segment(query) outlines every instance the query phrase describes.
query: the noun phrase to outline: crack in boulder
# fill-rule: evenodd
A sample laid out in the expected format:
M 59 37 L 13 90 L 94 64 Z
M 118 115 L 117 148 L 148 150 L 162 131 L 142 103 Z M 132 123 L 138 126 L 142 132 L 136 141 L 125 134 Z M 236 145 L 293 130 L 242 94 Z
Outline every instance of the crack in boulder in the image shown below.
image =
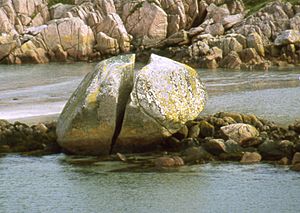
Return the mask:
M 188 66 L 160 56 L 152 55 L 149 64 L 138 70 L 134 70 L 135 58 L 135 54 L 128 54 L 114 57 L 100 62 L 96 67 L 95 71 L 89 74 L 78 87 L 66 105 L 58 121 L 57 129 L 58 141 L 60 145 L 70 152 L 77 154 L 92 155 L 105 155 L 114 152 L 141 152 L 150 151 L 157 148 L 165 138 L 180 129 L 184 123 L 195 118 L 203 110 L 207 97 L 204 85 L 202 84 L 196 71 Z

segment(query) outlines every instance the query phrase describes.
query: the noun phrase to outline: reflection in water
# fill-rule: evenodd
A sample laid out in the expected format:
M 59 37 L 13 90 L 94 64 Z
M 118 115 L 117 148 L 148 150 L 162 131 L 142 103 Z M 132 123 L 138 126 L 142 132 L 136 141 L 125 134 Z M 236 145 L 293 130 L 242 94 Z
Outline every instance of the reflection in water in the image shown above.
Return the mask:
M 13 155 L 2 158 L 0 165 L 0 212 L 200 212 L 272 212 L 275 208 L 277 212 L 297 212 L 300 208 L 299 198 L 300 182 L 299 173 L 290 171 L 285 167 L 276 167 L 265 164 L 250 165 L 228 164 L 211 164 L 183 167 L 177 172 L 130 172 L 118 173 L 109 171 L 125 166 L 120 162 L 102 162 L 84 166 L 80 166 L 66 163 L 64 155 L 45 156 L 41 158 L 19 157 Z

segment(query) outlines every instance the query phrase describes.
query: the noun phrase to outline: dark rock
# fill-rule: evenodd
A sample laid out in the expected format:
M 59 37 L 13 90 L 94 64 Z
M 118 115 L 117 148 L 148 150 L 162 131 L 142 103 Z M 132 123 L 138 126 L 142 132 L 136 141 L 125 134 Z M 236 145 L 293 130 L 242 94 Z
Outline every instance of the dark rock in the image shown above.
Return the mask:
M 179 131 L 174 134 L 173 133 L 173 137 L 177 138 L 177 139 L 181 140 L 185 138 L 187 138 L 189 131 L 188 127 L 185 125 L 179 130 Z
M 214 155 L 220 155 L 222 153 L 226 152 L 226 148 L 224 142 L 224 140 L 222 139 L 211 139 L 207 141 L 202 145 L 205 150 Z
M 213 160 L 213 156 L 204 149 L 201 147 L 190 147 L 183 152 L 183 156 L 184 162 L 189 163 L 204 163 L 208 161 L 212 161 Z
M 262 156 L 264 160 L 279 160 L 284 157 L 286 157 L 286 154 L 282 151 L 281 151 L 279 147 L 279 143 L 272 140 L 266 140 L 265 142 L 261 144 L 258 148 L 259 152 Z
M 299 135 L 300 133 L 300 121 L 296 121 L 298 122 L 295 122 L 294 127 L 295 133 L 296 131 Z
M 258 137 L 249 137 L 251 138 L 247 138 L 241 141 L 241 143 L 240 143 L 242 147 L 256 147 L 262 143 L 263 142 L 262 138 Z
M 212 137 L 214 135 L 215 131 L 215 127 L 211 124 L 206 121 L 202 121 L 199 123 L 200 129 L 200 136 L 204 138 L 207 137 Z
M 284 153 L 285 153 L 286 156 L 291 159 L 295 152 L 295 147 L 294 143 L 288 140 L 282 140 L 284 141 L 280 141 L 279 144 L 279 149 Z
M 197 138 L 198 137 L 200 132 L 200 128 L 199 125 L 193 125 L 193 126 L 189 128 L 188 137 L 191 138 Z

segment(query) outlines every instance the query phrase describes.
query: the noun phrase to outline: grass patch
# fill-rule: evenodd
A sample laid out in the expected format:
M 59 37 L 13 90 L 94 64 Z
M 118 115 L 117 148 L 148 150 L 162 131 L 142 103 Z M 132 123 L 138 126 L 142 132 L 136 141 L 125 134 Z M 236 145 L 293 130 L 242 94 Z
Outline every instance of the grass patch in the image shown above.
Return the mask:
M 249 14 L 251 15 L 252 14 L 258 11 L 263 7 L 269 3 L 272 2 L 274 2 L 274 0 L 243 0 L 244 3 L 246 7 L 246 9 L 250 10 Z M 300 1 L 298 0 L 285 0 L 282 2 L 290 2 L 292 4 L 296 4 Z

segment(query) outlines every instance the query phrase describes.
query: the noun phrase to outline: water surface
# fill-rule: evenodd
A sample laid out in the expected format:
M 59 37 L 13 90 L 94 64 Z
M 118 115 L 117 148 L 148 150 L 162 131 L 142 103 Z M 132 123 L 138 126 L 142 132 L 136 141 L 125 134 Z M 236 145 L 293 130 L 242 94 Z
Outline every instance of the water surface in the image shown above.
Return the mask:
M 214 113 L 220 111 L 233 111 L 247 113 L 254 113 L 283 125 L 289 124 L 296 119 L 300 119 L 300 69 L 296 68 L 288 70 L 271 70 L 267 72 L 237 72 L 225 70 L 217 70 L 215 71 L 198 69 L 199 73 L 208 90 L 209 96 L 208 104 L 204 113 Z M 44 65 L 0 66 L 0 118 L 4 119 L 29 121 L 34 122 L 45 119 L 56 119 L 58 115 L 62 110 L 64 105 L 72 93 L 86 74 L 93 69 L 96 64 L 78 63 L 72 64 L 48 64 Z
M 127 165 L 117 162 L 97 162 L 91 165 L 75 165 L 69 162 L 71 158 L 62 154 L 36 158 L 13 155 L 0 156 L 0 212 L 8 213 L 63 212 L 120 212 L 124 213 L 163 212 L 186 212 L 190 213 L 197 212 L 300 212 L 300 174 L 289 170 L 285 167 L 277 167 L 268 164 L 242 165 L 232 163 L 226 164 L 210 164 L 185 167 L 175 170 L 161 172 L 155 171 L 115 172 Z M 294 69 L 287 71 L 272 70 L 268 72 L 232 72 L 224 70 L 213 71 L 207 70 L 199 70 L 202 80 L 206 83 L 209 95 L 209 100 L 204 114 L 222 111 L 233 111 L 257 114 L 285 125 L 300 117 L 299 105 L 300 101 L 300 69 Z M 86 74 L 93 69 L 94 64 L 85 64 L 78 63 L 74 64 L 23 65 L 19 66 L 0 66 L 0 119 L 21 120 L 30 123 L 57 118 L 68 98 Z

